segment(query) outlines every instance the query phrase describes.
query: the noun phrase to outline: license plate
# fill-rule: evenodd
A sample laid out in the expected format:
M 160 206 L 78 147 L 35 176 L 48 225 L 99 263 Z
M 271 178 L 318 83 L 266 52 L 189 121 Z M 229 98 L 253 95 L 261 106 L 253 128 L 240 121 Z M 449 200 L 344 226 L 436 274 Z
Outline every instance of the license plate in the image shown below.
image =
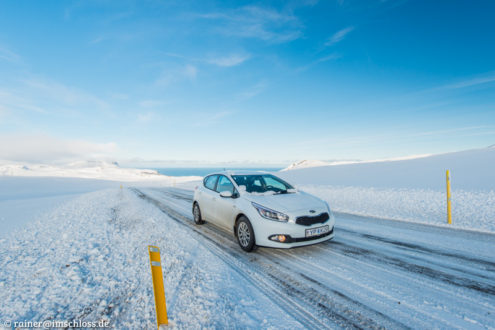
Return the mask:
M 328 225 L 326 225 L 324 226 L 310 229 L 306 229 L 305 231 L 305 235 L 306 237 L 310 237 L 322 235 L 330 231 L 330 229 Z

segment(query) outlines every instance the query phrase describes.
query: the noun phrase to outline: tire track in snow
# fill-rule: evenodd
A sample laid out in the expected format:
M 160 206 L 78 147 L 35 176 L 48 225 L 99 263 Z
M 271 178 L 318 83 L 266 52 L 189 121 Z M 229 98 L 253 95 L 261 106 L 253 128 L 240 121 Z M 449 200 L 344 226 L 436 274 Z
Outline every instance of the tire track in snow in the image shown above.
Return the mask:
M 426 285 L 424 293 L 417 297 L 416 305 L 408 306 L 418 313 L 417 322 L 425 321 L 429 318 L 437 324 L 450 327 L 480 325 L 484 327 L 492 323 L 489 318 L 493 309 L 495 283 L 492 276 L 494 263 L 488 260 L 481 259 L 473 255 L 452 252 L 441 248 L 432 248 L 427 245 L 420 245 L 342 228 L 342 236 L 339 236 L 329 244 L 320 244 L 313 247 L 319 250 L 326 251 L 342 258 L 347 258 L 352 262 L 358 262 L 363 267 L 353 268 L 367 278 L 367 268 L 379 270 L 386 272 L 388 277 L 402 279 L 395 285 L 401 298 L 400 292 L 411 293 L 406 283 L 412 280 L 420 289 Z M 192 194 L 189 190 L 173 189 L 156 189 L 176 210 L 180 209 L 183 213 L 188 214 L 191 207 L 183 204 L 192 203 Z M 443 311 L 437 311 L 431 310 L 431 303 L 436 303 Z M 274 254 L 263 249 L 258 255 L 270 256 Z M 449 315 L 450 308 L 457 310 L 456 315 Z M 278 254 L 286 250 L 271 250 Z M 392 295 L 386 299 L 394 299 Z M 440 293 L 439 298 L 434 292 Z M 312 267 L 310 262 L 306 267 Z M 328 271 L 329 276 L 333 275 Z
M 446 282 L 453 285 L 470 289 L 490 295 L 495 295 L 495 283 L 492 276 L 485 275 L 466 269 L 461 269 L 456 267 L 451 264 L 442 264 L 423 259 L 417 256 L 405 256 L 408 258 L 398 258 L 372 250 L 361 247 L 351 243 L 350 241 L 342 242 L 338 240 L 333 240 L 331 245 L 320 245 L 327 249 L 335 250 L 335 245 L 339 246 L 339 251 L 346 255 L 372 257 L 374 261 L 381 262 L 388 265 L 392 265 L 398 268 L 424 275 L 438 281 Z M 430 257 L 435 255 L 437 260 L 442 260 L 442 257 L 447 257 L 454 260 L 455 264 L 465 266 L 467 262 L 471 268 L 475 269 L 480 268 L 484 271 L 491 272 L 495 272 L 495 263 L 490 261 L 447 251 L 435 250 L 416 244 L 394 240 L 389 238 L 338 228 L 339 232 L 343 232 L 347 234 L 389 245 Z M 169 191 L 160 191 L 166 194 L 179 199 L 188 201 L 192 203 L 192 196 L 186 192 L 182 193 L 176 189 Z M 458 276 L 424 265 L 430 264 L 477 278 L 471 279 L 462 276 Z M 416 259 L 419 263 L 412 262 L 411 259 Z
M 312 272 L 310 281 L 315 284 L 314 287 L 325 291 L 332 291 L 328 288 L 338 287 L 348 291 L 354 297 L 353 301 L 364 301 L 361 305 L 375 306 L 372 308 L 378 309 L 391 316 L 398 320 L 411 319 L 411 311 L 416 317 L 414 323 L 423 328 L 429 328 L 433 321 L 436 324 L 441 324 L 445 327 L 456 328 L 456 324 L 449 321 L 449 317 L 442 317 L 437 315 L 429 309 L 422 308 L 421 301 L 418 306 L 403 301 L 402 308 L 398 309 L 396 306 L 398 301 L 403 300 L 404 297 L 400 294 L 394 298 L 386 293 L 371 289 L 373 296 L 381 297 L 379 301 L 374 301 L 367 296 L 370 292 L 370 288 L 366 287 L 367 282 L 361 287 L 358 275 L 357 280 L 351 281 L 347 278 L 340 276 L 339 272 L 334 270 L 335 264 L 335 259 L 327 260 L 321 260 L 314 262 L 303 261 L 299 257 L 299 263 L 292 262 L 293 258 L 298 258 L 299 251 L 303 253 L 304 249 L 295 249 L 291 250 L 279 249 L 260 249 L 257 254 L 260 258 L 265 257 L 285 268 L 287 272 L 309 279 L 304 273 L 309 273 L 313 269 L 318 268 L 319 272 Z M 180 210 L 186 214 L 190 213 L 190 206 L 183 203 L 175 199 L 170 199 L 168 194 L 161 190 L 157 190 L 161 197 L 159 198 L 167 198 L 165 202 L 176 210 Z M 365 269 L 353 268 L 357 273 L 361 273 L 364 277 L 368 276 L 367 271 L 380 264 L 370 263 L 365 261 L 361 263 Z M 317 278 L 322 278 L 326 281 L 335 277 L 340 279 L 332 284 L 323 284 L 313 279 Z M 332 241 L 327 244 L 323 243 L 308 247 L 310 249 L 321 249 L 322 246 L 332 246 Z M 404 276 L 404 274 L 394 270 L 392 273 L 394 278 Z M 449 294 L 447 300 L 454 298 L 458 300 L 464 298 L 454 295 Z M 335 254 L 340 257 L 349 258 L 336 252 L 326 250 L 330 253 Z M 390 272 L 386 267 L 385 263 L 380 268 L 381 271 Z M 375 287 L 378 288 L 386 283 L 383 280 Z M 320 267 L 321 264 L 331 268 L 327 269 Z M 462 324 L 469 324 L 463 320 L 458 320 Z M 228 239 L 232 240 L 231 234 L 227 234 Z M 256 261 L 261 263 L 265 259 L 260 259 Z M 433 292 L 438 289 L 432 286 Z M 350 270 L 346 264 L 345 269 Z M 282 259 L 284 264 L 279 264 Z M 486 316 L 481 316 L 482 320 Z
M 353 231 L 346 229 L 340 228 L 339 231 L 343 232 L 363 238 L 376 241 L 383 243 L 389 244 L 406 250 L 410 250 L 415 252 L 419 252 L 430 255 L 434 255 L 457 259 L 460 261 L 457 263 L 467 262 L 482 268 L 488 271 L 495 271 L 495 263 L 486 260 L 446 251 L 435 250 L 416 244 L 408 243 L 395 240 L 389 238 L 381 237 L 374 235 Z
M 194 225 L 191 218 L 183 215 L 156 199 L 137 189 L 132 189 L 137 195 L 153 204 L 177 222 L 189 228 L 204 238 L 209 244 L 212 252 L 214 253 L 252 284 L 264 293 L 306 327 L 315 328 L 341 327 L 348 328 L 371 328 L 376 329 L 384 327 L 399 328 L 406 328 L 403 324 L 391 319 L 367 306 L 365 306 L 342 293 L 329 288 L 324 292 L 315 288 L 315 283 L 304 278 L 301 273 L 295 273 L 279 264 L 275 264 L 268 259 L 260 255 L 249 255 L 240 251 L 230 235 L 214 226 L 204 226 L 198 227 Z M 180 196 L 176 193 L 174 197 L 190 201 L 190 196 Z

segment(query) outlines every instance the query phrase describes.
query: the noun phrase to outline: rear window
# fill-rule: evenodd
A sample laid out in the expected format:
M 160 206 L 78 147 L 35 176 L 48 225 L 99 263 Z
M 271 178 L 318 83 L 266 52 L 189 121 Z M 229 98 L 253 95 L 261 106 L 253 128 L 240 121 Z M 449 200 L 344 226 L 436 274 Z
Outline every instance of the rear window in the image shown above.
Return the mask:
M 209 189 L 211 190 L 215 190 L 216 183 L 218 178 L 218 175 L 213 175 L 206 177 L 204 180 L 204 186 Z

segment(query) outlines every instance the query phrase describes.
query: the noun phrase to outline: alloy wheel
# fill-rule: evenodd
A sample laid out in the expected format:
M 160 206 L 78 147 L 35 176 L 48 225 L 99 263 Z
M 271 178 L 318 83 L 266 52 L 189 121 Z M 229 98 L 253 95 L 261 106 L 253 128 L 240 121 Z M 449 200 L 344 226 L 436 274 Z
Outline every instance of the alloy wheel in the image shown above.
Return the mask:
M 249 243 L 251 238 L 251 234 L 248 226 L 245 222 L 241 222 L 238 227 L 238 237 L 241 244 L 244 247 L 248 246 Z

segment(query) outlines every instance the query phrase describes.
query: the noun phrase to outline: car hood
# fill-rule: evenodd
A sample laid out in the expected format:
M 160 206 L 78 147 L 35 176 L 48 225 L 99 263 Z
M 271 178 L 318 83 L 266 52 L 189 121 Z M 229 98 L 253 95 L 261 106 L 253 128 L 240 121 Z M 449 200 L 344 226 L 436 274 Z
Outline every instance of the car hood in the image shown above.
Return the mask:
M 244 195 L 246 199 L 276 211 L 287 213 L 298 211 L 303 211 L 306 213 L 313 209 L 318 212 L 321 212 L 326 209 L 326 203 L 316 197 L 306 193 L 299 191 L 294 193 L 270 195 L 256 195 L 247 193 Z

